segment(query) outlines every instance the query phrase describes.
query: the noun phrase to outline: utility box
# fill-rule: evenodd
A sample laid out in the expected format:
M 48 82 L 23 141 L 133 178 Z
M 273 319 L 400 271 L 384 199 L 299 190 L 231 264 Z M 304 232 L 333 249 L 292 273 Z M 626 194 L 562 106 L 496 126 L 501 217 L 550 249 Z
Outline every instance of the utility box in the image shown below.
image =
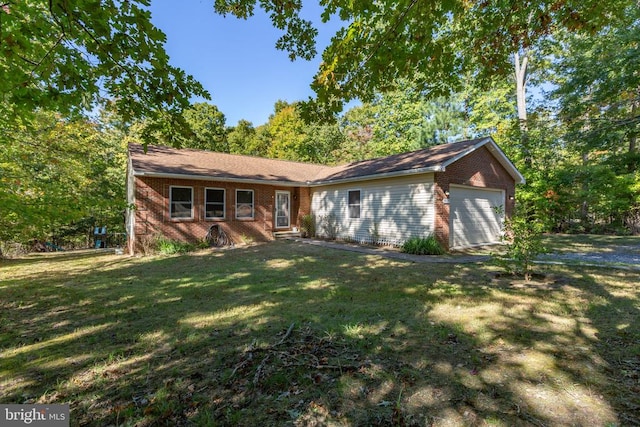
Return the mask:
M 95 227 L 94 230 L 94 244 L 95 249 L 104 248 L 108 247 L 107 246 L 107 231 L 106 227 Z

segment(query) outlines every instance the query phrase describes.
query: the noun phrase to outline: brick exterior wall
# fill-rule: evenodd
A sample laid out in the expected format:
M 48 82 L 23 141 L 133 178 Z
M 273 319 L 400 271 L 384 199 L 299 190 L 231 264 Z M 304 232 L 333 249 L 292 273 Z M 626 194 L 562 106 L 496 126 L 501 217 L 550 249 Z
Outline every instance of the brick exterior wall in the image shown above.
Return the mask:
M 218 223 L 234 242 L 240 242 L 244 235 L 256 241 L 268 241 L 273 239 L 274 225 L 274 206 L 276 189 L 290 192 L 291 214 L 291 227 L 299 227 L 301 217 L 310 211 L 310 196 L 309 188 L 291 187 L 212 181 L 135 177 L 135 245 L 134 251 L 139 250 L 142 239 L 160 235 L 172 240 L 195 242 L 204 239 L 210 227 Z M 170 186 L 193 187 L 193 219 L 175 219 L 170 217 Z M 205 188 L 225 189 L 225 219 L 205 219 Z M 254 191 L 254 219 L 237 219 L 235 213 L 236 189 Z M 279 227 L 278 231 L 288 231 Z
M 514 206 L 515 188 L 515 183 L 513 178 L 484 145 L 479 149 L 448 166 L 445 172 L 435 173 L 436 210 L 435 227 L 437 239 L 448 249 L 450 232 L 450 215 L 449 205 L 444 203 L 445 191 L 449 191 L 450 184 L 486 188 L 501 189 L 505 191 L 506 201 L 505 211 L 508 218 L 512 214 Z

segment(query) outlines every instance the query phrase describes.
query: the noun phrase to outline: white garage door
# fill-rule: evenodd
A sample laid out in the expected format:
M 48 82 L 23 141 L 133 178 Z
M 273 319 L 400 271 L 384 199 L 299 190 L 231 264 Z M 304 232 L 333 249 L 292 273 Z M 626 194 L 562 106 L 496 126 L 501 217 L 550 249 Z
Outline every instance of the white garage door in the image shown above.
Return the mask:
M 450 191 L 450 212 L 451 248 L 461 248 L 501 242 L 504 213 L 504 191 L 498 190 L 451 186 Z

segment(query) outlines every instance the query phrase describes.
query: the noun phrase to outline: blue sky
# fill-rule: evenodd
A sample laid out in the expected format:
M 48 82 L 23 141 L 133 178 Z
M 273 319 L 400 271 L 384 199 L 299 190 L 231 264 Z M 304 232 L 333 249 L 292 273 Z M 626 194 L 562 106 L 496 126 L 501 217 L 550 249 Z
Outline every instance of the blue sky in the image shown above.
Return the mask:
M 305 4 L 302 16 L 313 21 L 320 32 L 317 42 L 318 56 L 312 61 L 297 60 L 293 62 L 289 60 L 287 53 L 276 49 L 275 43 L 282 33 L 273 27 L 269 18 L 257 7 L 255 16 L 245 21 L 231 16 L 223 17 L 213 12 L 213 0 L 195 0 L 180 2 L 161 0 L 151 2 L 152 22 L 167 35 L 166 49 L 172 65 L 179 67 L 202 83 L 212 96 L 212 102 L 225 114 L 227 126 L 235 126 L 240 119 L 249 120 L 256 126 L 266 123 L 278 99 L 289 101 L 305 100 L 314 93 L 309 86 L 319 66 L 321 53 L 339 27 L 339 21 L 322 25 L 320 19 L 321 8 L 316 4 Z

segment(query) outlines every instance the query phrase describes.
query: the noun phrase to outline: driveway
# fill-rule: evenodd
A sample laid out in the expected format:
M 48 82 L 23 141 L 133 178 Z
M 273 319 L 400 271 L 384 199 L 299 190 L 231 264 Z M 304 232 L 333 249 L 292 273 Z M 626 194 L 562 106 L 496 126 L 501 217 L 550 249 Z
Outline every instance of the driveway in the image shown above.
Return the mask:
M 569 264 L 611 268 L 640 271 L 640 247 L 635 246 L 613 245 L 600 252 L 558 252 L 541 255 L 536 262 L 542 264 Z M 453 264 L 489 262 L 492 256 L 488 255 L 455 254 L 439 256 L 413 255 L 401 252 L 397 249 L 385 247 L 374 247 L 340 242 L 297 238 L 292 238 L 296 242 L 341 250 L 381 256 L 405 261 L 425 263 L 449 263 Z
M 579 264 L 591 266 L 600 266 L 627 269 L 636 270 L 640 270 L 640 247 L 628 245 L 611 245 L 596 252 L 556 252 L 539 256 L 540 263 L 560 263 Z

